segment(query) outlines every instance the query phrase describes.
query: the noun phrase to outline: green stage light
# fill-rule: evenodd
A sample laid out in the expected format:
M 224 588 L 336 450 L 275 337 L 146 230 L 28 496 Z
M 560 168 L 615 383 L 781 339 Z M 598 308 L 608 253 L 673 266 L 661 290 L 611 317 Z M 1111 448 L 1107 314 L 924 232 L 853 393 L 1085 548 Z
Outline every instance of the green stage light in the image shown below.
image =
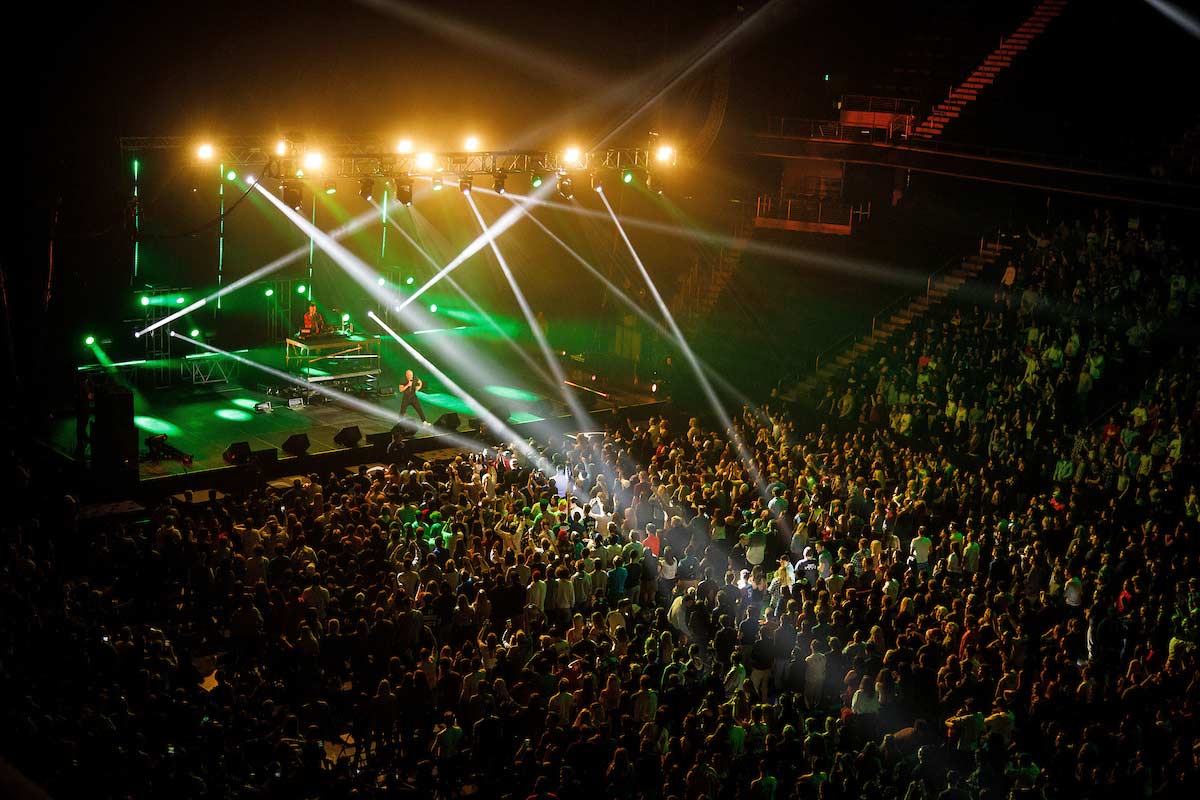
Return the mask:
M 185 303 L 185 298 L 181 296 L 180 296 L 175 299 L 175 303 L 178 305 L 181 305 Z
M 405 284 L 410 286 L 414 284 L 415 280 L 414 276 L 408 276 L 405 281 Z
M 140 302 L 142 306 L 147 306 L 151 303 L 149 296 L 144 295 L 140 298 Z
M 380 277 L 379 279 L 378 277 L 377 284 L 380 286 L 385 286 L 386 284 L 386 280 L 384 277 Z
M 308 288 L 304 284 L 298 284 L 296 290 L 297 294 L 304 294 Z
M 337 189 L 335 181 L 327 181 L 325 185 L 324 190 L 327 195 L 331 195 L 336 193 Z
M 342 317 L 341 318 L 343 323 L 348 322 L 350 319 L 350 315 L 347 313 L 343 313 Z
M 432 304 L 431 303 L 428 310 L 432 313 L 437 313 L 438 309 L 438 307 L 436 303 Z
M 535 174 L 531 180 L 531 186 L 534 188 L 539 188 L 543 185 L 543 180 L 542 176 Z
M 226 179 L 229 181 L 233 181 L 237 179 L 237 174 L 235 170 L 231 169 L 226 173 Z
M 270 297 L 274 295 L 274 292 L 273 288 L 267 288 L 264 293 L 266 297 Z
M 622 175 L 622 182 L 626 184 L 631 184 L 635 176 L 631 170 L 625 170 Z
M 91 335 L 85 336 L 84 343 L 90 346 L 96 343 L 95 337 Z
M 191 329 L 190 334 L 191 338 L 197 338 L 200 336 L 201 332 L 199 329 Z

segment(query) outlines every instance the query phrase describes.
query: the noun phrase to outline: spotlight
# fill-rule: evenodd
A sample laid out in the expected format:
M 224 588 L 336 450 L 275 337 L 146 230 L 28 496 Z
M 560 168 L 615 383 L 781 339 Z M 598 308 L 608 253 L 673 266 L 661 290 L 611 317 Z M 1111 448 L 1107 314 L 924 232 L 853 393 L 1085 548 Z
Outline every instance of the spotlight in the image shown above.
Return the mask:
M 432 169 L 434 162 L 434 154 L 427 152 L 423 152 L 416 155 L 416 166 L 420 169 L 425 170 Z
M 413 193 L 411 182 L 406 181 L 396 183 L 396 200 L 406 206 L 411 206 Z
M 343 313 L 341 319 L 343 323 L 349 322 L 351 316 L 347 313 Z
M 237 179 L 237 174 L 235 170 L 231 169 L 226 172 L 226 179 L 231 182 Z
M 572 146 L 567 148 L 563 154 L 563 162 L 569 165 L 576 166 L 581 165 L 582 159 L 582 153 L 579 147 Z
M 632 170 L 625 170 L 622 174 L 622 182 L 625 184 L 631 184 L 634 178 L 634 174 Z
M 405 281 L 405 285 L 409 286 L 413 285 L 415 281 L 415 277 L 413 276 L 408 276 Z
M 438 309 L 438 307 L 436 303 L 430 304 L 429 309 L 430 313 L 437 313 Z
M 272 288 L 267 288 L 263 294 L 267 297 L 272 297 L 274 294 L 274 289 Z
M 432 190 L 436 192 L 436 191 L 440 191 L 443 187 L 443 183 L 441 178 L 432 178 Z
M 472 191 L 473 180 L 472 176 L 461 176 L 459 182 L 459 188 L 464 194 L 468 194 Z
M 668 145 L 662 145 L 656 149 L 656 157 L 659 162 L 665 164 L 674 163 L 675 155 L 674 148 Z
M 142 306 L 147 306 L 151 303 L 149 296 L 143 295 L 140 300 Z
M 197 156 L 200 160 L 205 161 L 211 160 L 214 155 L 214 146 L 208 143 L 202 143 L 197 150 Z
M 386 279 L 385 277 L 382 277 L 378 278 L 377 283 L 380 286 L 385 286 L 386 284 Z
M 253 175 L 247 175 L 245 179 L 248 185 L 254 185 L 256 182 L 256 177 Z
M 566 176 L 562 176 L 558 179 L 557 186 L 558 193 L 565 199 L 573 199 L 573 182 L 571 178 Z
M 192 329 L 190 332 L 190 337 L 194 339 L 199 337 L 202 332 L 198 329 Z
M 325 182 L 324 188 L 325 194 L 330 195 L 335 194 L 337 190 L 336 181 L 330 180 Z
M 396 151 L 400 154 L 408 154 L 412 153 L 413 147 L 412 140 L 405 138 L 398 141 Z
M 85 345 L 91 346 L 91 345 L 95 344 L 95 337 L 91 335 L 87 335 L 84 340 Z
M 306 293 L 307 289 L 305 284 L 302 283 L 297 285 L 296 289 L 296 293 L 302 295 Z
M 288 143 L 284 140 L 281 139 L 276 143 L 275 148 L 275 154 L 280 157 L 287 155 L 288 151 Z
M 373 198 L 374 186 L 374 181 L 370 178 L 362 178 L 359 183 L 359 196 L 368 201 Z
M 286 205 L 297 210 L 301 207 L 303 198 L 302 186 L 297 182 L 288 181 L 284 183 L 282 193 L 283 200 Z
M 658 385 L 656 382 L 651 384 L 651 389 L 652 393 L 657 393 Z
M 305 154 L 303 161 L 303 165 L 305 169 L 316 171 L 321 168 L 324 162 L 323 156 L 320 152 L 314 151 L 310 151 Z
M 505 187 L 505 182 L 508 174 L 500 169 L 493 174 L 494 182 L 494 191 L 498 194 L 504 194 L 506 190 Z
M 185 298 L 182 296 L 180 296 L 175 298 L 175 302 L 177 305 L 181 305 L 185 303 Z
M 467 152 L 476 152 L 479 147 L 479 138 L 476 136 L 468 136 L 463 143 Z
M 534 189 L 539 188 L 543 185 L 543 177 L 539 172 L 534 172 L 531 177 L 531 185 Z
M 604 179 L 601 173 L 592 174 L 591 183 L 593 190 L 599 193 L 604 191 Z

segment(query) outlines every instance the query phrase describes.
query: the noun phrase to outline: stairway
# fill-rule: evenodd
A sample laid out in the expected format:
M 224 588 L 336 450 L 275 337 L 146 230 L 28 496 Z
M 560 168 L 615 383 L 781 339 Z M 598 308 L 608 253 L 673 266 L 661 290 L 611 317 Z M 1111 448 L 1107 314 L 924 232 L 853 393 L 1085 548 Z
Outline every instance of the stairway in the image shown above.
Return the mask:
M 747 232 L 742 224 L 737 224 L 734 231 L 734 238 L 727 244 L 722 245 L 715 251 L 706 249 L 699 254 L 695 263 L 683 281 L 671 304 L 671 313 L 685 332 L 693 332 L 704 317 L 716 304 L 725 288 L 736 274 L 745 245 L 748 241 Z
M 965 259 L 960 266 L 946 273 L 930 284 L 927 292 L 915 298 L 905 307 L 894 311 L 874 325 L 871 333 L 828 360 L 817 364 L 817 368 L 795 387 L 784 394 L 785 399 L 793 401 L 806 398 L 815 398 L 824 393 L 825 387 L 838 375 L 878 346 L 903 333 L 932 308 L 939 305 L 987 267 L 995 263 L 1003 247 L 993 243 L 985 243 L 978 254 Z
M 914 130 L 913 137 L 927 140 L 937 138 L 949 123 L 958 118 L 965 108 L 976 99 L 982 90 L 993 83 L 1000 73 L 1010 66 L 1014 58 L 1027 49 L 1035 38 L 1044 31 L 1048 24 L 1060 15 L 1067 4 L 1067 0 L 1042 0 L 1027 19 L 984 60 L 962 84 L 952 89 L 945 100 L 934 107 L 929 116 Z

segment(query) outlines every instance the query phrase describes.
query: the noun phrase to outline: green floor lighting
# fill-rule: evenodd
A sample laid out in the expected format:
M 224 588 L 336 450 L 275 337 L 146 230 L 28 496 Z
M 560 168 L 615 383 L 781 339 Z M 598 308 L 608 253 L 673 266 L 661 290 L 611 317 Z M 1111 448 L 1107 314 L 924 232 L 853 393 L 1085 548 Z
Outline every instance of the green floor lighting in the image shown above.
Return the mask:
M 94 345 L 96 340 L 94 336 L 89 335 L 84 338 L 84 343 L 89 346 Z
M 275 294 L 273 288 L 267 288 L 264 293 L 266 297 L 271 297 Z

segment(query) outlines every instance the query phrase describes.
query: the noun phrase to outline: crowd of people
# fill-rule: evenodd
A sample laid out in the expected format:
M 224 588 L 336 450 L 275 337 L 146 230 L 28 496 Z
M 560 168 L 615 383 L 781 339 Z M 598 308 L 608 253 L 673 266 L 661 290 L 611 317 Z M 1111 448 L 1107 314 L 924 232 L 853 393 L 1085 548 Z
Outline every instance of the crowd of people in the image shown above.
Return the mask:
M 749 406 L 726 422 L 654 417 L 593 434 L 536 442 L 551 470 L 477 454 L 304 479 L 239 495 L 165 499 L 140 523 L 84 527 L 73 503 L 7 527 L 0 596 L 3 751 L 18 769 L 55 795 L 345 797 L 408 792 L 537 800 L 626 796 L 651 800 L 1190 796 L 1200 791 L 1200 680 L 1195 646 L 1200 627 L 1200 500 L 1195 489 L 1196 353 L 1176 332 L 1194 311 L 1200 287 L 1162 237 L 1099 217 L 1089 224 L 1062 227 L 1015 250 L 998 288 L 931 320 L 831 388 L 812 425 L 803 410 Z

